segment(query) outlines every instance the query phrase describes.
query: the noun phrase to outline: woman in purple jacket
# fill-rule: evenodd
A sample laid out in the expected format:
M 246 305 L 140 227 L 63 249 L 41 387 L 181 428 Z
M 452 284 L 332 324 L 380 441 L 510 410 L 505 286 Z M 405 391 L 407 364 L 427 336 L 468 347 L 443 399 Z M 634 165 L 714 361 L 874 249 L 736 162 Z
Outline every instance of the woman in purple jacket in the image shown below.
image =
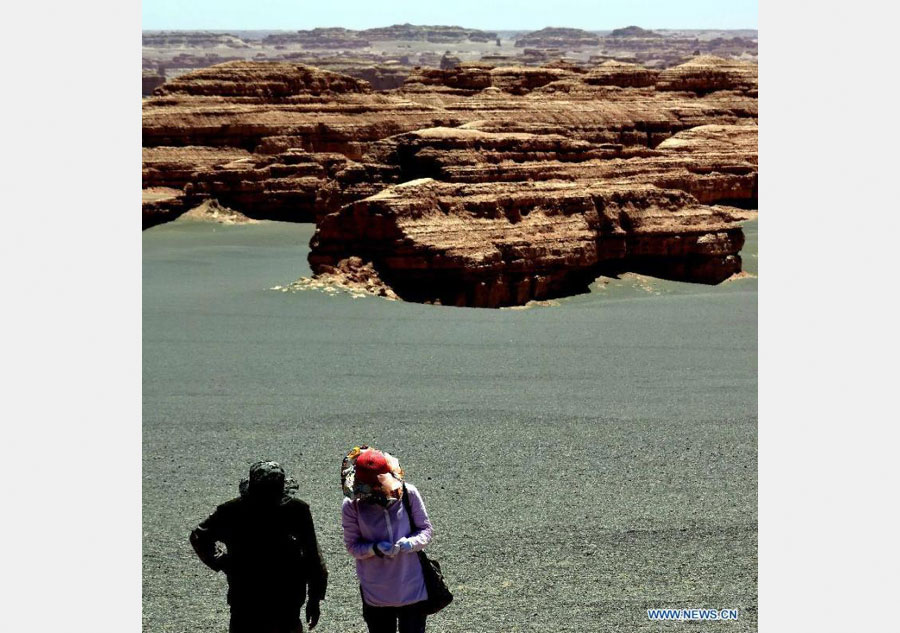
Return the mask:
M 345 547 L 356 560 L 356 569 L 361 588 L 364 618 L 370 633 L 396 633 L 420 633 L 425 632 L 426 616 L 421 606 L 427 595 L 421 564 L 416 552 L 424 549 L 432 539 L 433 530 L 421 497 L 415 486 L 403 483 L 403 472 L 395 458 L 386 453 L 365 447 L 353 449 L 345 458 L 342 467 L 342 486 L 345 497 L 342 508 L 342 523 Z M 415 531 L 411 529 L 408 514 L 401 499 L 405 489 L 408 494 Z

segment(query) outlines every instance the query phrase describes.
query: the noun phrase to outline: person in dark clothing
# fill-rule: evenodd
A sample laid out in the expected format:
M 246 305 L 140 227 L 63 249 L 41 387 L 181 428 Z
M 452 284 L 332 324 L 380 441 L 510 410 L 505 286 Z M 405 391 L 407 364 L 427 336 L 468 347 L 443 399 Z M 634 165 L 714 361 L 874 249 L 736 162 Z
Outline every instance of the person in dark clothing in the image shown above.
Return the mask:
M 224 571 L 228 581 L 228 602 L 231 610 L 230 633 L 302 633 L 301 608 L 307 596 L 306 619 L 310 629 L 314 628 L 320 617 L 320 602 L 324 599 L 327 585 L 327 571 L 319 549 L 308 504 L 291 495 L 291 485 L 286 488 L 284 470 L 275 462 L 257 462 L 250 468 L 249 479 L 241 483 L 241 496 L 221 505 L 190 534 L 190 541 L 199 558 L 214 571 Z

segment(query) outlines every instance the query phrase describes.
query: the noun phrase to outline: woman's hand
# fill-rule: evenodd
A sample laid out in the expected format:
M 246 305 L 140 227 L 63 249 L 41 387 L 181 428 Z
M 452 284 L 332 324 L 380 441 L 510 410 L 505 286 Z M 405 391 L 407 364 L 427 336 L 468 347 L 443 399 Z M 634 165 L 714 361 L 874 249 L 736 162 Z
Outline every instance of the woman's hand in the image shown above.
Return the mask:
M 406 537 L 402 537 L 404 538 L 399 539 L 395 545 L 398 549 L 399 552 L 406 553 L 412 552 L 414 547 L 414 542 Z
M 397 544 L 393 544 L 388 541 L 381 541 L 376 546 L 381 553 L 385 556 L 390 558 L 395 556 L 400 550 Z

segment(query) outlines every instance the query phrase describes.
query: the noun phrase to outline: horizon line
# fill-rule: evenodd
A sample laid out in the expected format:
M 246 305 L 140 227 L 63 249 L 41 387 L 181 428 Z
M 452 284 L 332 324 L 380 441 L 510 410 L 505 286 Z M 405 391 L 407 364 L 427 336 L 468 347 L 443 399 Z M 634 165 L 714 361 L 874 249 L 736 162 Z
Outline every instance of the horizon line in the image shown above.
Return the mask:
M 189 27 L 172 28 L 168 27 L 142 27 L 142 31 L 151 30 L 192 31 L 224 31 L 228 30 L 249 31 L 289 31 L 312 30 L 318 28 L 344 28 L 351 31 L 362 31 L 395 26 L 446 26 L 464 28 L 483 31 L 536 31 L 546 28 L 570 28 L 589 32 L 594 31 L 608 31 L 639 25 L 630 25 L 611 28 L 585 28 L 560 25 L 545 26 L 538 29 L 481 27 L 468 27 L 457 24 L 419 24 L 403 23 L 357 29 L 336 25 L 299 28 L 288 27 L 272 28 L 256 27 L 252 28 L 232 27 L 223 28 Z M 704 28 L 682 27 L 668 27 L 656 26 L 654 27 L 638 27 L 650 30 L 685 30 L 708 31 L 723 31 L 746 30 L 759 31 L 758 27 L 708 27 Z

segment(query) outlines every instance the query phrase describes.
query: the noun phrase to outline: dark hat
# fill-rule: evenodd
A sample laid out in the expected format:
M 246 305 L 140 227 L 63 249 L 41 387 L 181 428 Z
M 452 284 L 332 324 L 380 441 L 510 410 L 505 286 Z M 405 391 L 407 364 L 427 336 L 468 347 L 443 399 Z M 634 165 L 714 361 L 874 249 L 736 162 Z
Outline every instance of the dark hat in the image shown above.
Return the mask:
M 266 494 L 276 494 L 280 495 L 284 492 L 285 476 L 285 472 L 281 465 L 273 461 L 261 461 L 253 464 L 250 469 L 248 491 L 251 495 L 259 493 Z

